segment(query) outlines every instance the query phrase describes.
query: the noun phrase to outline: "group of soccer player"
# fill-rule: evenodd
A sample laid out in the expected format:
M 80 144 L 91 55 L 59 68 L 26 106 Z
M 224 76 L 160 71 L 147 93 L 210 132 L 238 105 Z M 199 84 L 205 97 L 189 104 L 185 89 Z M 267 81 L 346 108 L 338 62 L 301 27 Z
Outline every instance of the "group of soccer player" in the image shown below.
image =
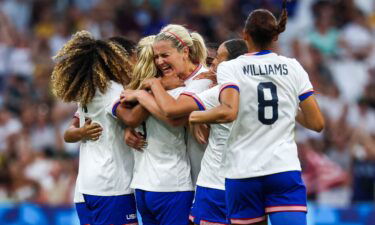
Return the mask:
M 52 74 L 53 93 L 64 101 L 78 103 L 78 109 L 64 135 L 65 142 L 81 142 L 78 174 L 74 199 L 81 224 L 101 225 L 118 224 L 138 224 L 137 209 L 144 225 L 229 224 L 267 224 L 267 215 L 273 225 L 306 225 L 306 190 L 302 180 L 294 135 L 296 121 L 306 128 L 320 132 L 324 126 L 324 121 L 316 102 L 308 75 L 296 60 L 278 55 L 270 50 L 286 27 L 287 13 L 284 0 L 282 13 L 278 20 L 269 10 L 260 9 L 252 11 L 246 20 L 242 39 L 229 40 L 220 45 L 210 68 L 206 68 L 207 51 L 203 38 L 197 32 L 189 32 L 184 26 L 173 24 L 167 25 L 158 34 L 142 38 L 137 45 L 126 39 L 116 38 L 97 40 L 87 31 L 79 31 L 64 46 L 55 57 L 56 64 Z

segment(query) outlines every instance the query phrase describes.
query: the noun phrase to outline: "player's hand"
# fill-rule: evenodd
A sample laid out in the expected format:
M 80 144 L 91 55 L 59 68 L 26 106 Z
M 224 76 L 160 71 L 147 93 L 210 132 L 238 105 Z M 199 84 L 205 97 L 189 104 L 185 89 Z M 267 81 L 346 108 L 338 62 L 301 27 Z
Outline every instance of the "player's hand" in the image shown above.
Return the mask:
M 177 76 L 163 76 L 160 81 L 165 90 L 169 90 L 176 89 L 174 88 L 185 86 L 184 81 Z
M 124 135 L 125 143 L 132 148 L 138 151 L 144 151 L 141 149 L 147 146 L 147 142 L 145 141 L 143 136 L 135 131 L 134 129 L 130 128 L 126 128 L 125 131 Z
M 149 78 L 147 79 L 146 79 L 142 82 L 141 89 L 151 89 L 151 87 L 154 82 L 158 82 L 160 80 L 156 78 Z
M 209 70 L 209 71 L 201 73 L 193 79 L 195 80 L 204 79 L 208 79 L 212 81 L 214 83 L 210 86 L 215 86 L 217 83 L 217 78 L 216 73 L 211 70 Z
M 82 139 L 85 140 L 89 140 L 94 141 L 98 140 L 101 135 L 103 130 L 101 126 L 97 123 L 92 123 L 91 119 L 87 119 L 85 122 L 84 126 L 81 128 L 82 134 Z
M 208 143 L 209 131 L 210 129 L 208 125 L 204 124 L 190 124 L 190 130 L 192 134 L 193 134 L 196 139 L 198 143 L 202 144 L 206 144 Z
M 123 90 L 120 95 L 120 100 L 121 104 L 123 104 L 127 102 L 136 102 L 137 100 L 137 90 L 133 90 L 127 89 L 125 90 Z

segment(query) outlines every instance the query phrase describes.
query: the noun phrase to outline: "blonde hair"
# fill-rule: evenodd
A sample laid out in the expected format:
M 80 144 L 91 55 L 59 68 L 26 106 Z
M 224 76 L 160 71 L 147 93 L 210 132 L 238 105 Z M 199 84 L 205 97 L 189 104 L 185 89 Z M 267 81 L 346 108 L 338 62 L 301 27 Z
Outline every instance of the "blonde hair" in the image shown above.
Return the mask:
M 137 49 L 137 55 L 138 57 L 137 62 L 134 67 L 132 78 L 127 88 L 132 89 L 140 89 L 141 86 L 144 80 L 146 79 L 155 77 L 157 74 L 157 69 L 154 63 L 154 58 L 152 46 L 154 42 L 156 36 L 155 35 L 151 35 L 143 38 L 138 42 Z
M 204 40 L 200 34 L 196 32 L 189 33 L 189 32 L 184 26 L 175 24 L 170 24 L 163 28 L 159 34 L 155 37 L 155 42 L 165 40 L 170 40 L 175 48 L 180 51 L 185 47 L 189 47 L 189 57 L 191 62 L 205 65 L 207 54 L 207 49 L 205 45 Z
M 87 31 L 79 31 L 65 44 L 53 58 L 56 62 L 52 74 L 51 81 L 53 93 L 59 98 L 66 102 L 77 102 L 84 106 L 91 102 L 97 89 L 104 94 L 109 86 L 109 81 L 114 81 L 123 85 L 129 82 L 132 69 L 132 65 L 126 52 L 117 42 L 97 40 Z

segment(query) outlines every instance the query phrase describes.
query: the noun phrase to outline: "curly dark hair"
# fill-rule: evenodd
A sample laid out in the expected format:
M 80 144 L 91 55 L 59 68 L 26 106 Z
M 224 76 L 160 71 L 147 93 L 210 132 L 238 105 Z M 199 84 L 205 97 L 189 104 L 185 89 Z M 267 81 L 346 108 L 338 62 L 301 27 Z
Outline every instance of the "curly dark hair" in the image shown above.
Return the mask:
M 104 94 L 108 87 L 110 81 L 114 81 L 123 85 L 125 85 L 129 83 L 133 66 L 129 59 L 129 56 L 123 47 L 114 41 L 108 41 L 96 40 L 88 31 L 79 31 L 63 46 L 54 58 L 56 64 L 53 69 L 51 82 L 54 94 L 59 98 L 66 102 L 76 102 L 84 106 L 91 102 L 97 89 Z

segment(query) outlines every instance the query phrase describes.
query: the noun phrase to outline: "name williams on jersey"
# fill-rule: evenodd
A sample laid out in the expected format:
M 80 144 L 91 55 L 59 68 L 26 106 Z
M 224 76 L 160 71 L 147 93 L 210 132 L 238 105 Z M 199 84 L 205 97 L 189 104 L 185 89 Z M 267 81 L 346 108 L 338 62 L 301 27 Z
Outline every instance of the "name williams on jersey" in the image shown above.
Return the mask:
M 277 75 L 288 75 L 288 69 L 287 64 L 268 64 L 258 65 L 251 64 L 243 66 L 243 72 L 245 75 L 258 76 Z

